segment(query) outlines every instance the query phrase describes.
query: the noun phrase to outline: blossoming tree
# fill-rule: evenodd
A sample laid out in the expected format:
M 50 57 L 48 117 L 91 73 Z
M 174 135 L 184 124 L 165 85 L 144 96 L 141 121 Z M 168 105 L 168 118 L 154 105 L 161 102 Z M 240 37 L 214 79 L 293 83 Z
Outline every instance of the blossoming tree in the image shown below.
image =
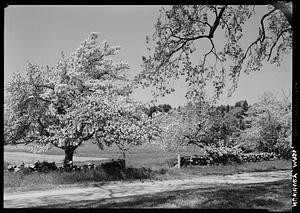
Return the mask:
M 193 104 L 189 104 L 184 107 L 180 110 L 173 110 L 168 113 L 160 114 L 162 115 L 155 117 L 160 121 L 161 131 L 160 143 L 164 150 L 170 150 L 174 151 L 180 147 L 183 147 L 189 145 L 194 145 L 207 150 L 211 147 L 218 147 L 221 142 L 226 142 L 229 134 L 229 128 L 225 120 L 221 118 L 221 117 L 211 105 L 207 103 L 195 103 Z
M 45 151 L 52 147 L 56 147 L 65 150 L 65 167 L 72 160 L 74 151 L 85 142 L 92 138 L 102 150 L 104 145 L 110 145 L 114 143 L 121 147 L 140 144 L 150 136 L 152 128 L 151 120 L 139 110 L 140 104 L 128 98 L 132 91 L 131 83 L 125 72 L 130 68 L 126 63 L 120 62 L 116 63 L 110 57 L 119 53 L 120 47 L 110 45 L 108 41 L 103 41 L 102 46 L 96 41 L 98 34 L 93 32 L 88 38 L 80 44 L 79 48 L 68 57 L 62 56 L 56 67 L 40 66 L 29 63 L 26 69 L 26 75 L 15 74 L 12 80 L 7 87 L 8 96 L 6 100 L 4 126 L 5 144 L 34 144 L 35 151 Z
M 291 148 L 292 144 L 292 106 L 291 102 L 287 99 L 278 99 L 273 93 L 269 92 L 265 92 L 260 98 L 259 102 L 255 103 L 250 107 L 246 121 L 248 123 L 248 127 L 242 133 L 240 138 L 242 146 L 249 147 L 253 147 L 250 149 L 259 149 L 259 151 L 277 152 L 281 152 L 286 151 Z

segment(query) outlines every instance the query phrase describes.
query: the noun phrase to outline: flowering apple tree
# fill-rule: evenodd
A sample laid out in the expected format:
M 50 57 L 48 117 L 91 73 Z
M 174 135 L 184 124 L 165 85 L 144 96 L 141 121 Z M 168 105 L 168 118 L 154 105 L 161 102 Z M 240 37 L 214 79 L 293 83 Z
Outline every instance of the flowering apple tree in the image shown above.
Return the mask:
M 130 68 L 125 62 L 115 62 L 110 58 L 119 53 L 120 47 L 110 45 L 108 41 L 103 41 L 102 45 L 96 41 L 98 34 L 93 32 L 69 57 L 65 57 L 63 53 L 61 59 L 55 67 L 35 65 L 29 62 L 24 77 L 17 72 L 7 87 L 8 96 L 6 101 L 4 125 L 5 144 L 34 144 L 34 151 L 45 151 L 52 147 L 56 147 L 65 150 L 65 167 L 72 160 L 74 151 L 83 143 L 92 139 L 102 150 L 104 145 L 117 144 L 120 148 L 130 145 L 138 145 L 148 139 L 154 129 L 150 118 L 138 110 L 142 105 L 128 98 L 132 91 L 132 84 L 125 72 Z
M 246 146 L 250 146 L 253 149 L 259 149 L 260 151 L 275 152 L 281 152 L 287 150 L 291 147 L 292 139 L 292 116 L 291 103 L 287 100 L 280 100 L 274 96 L 274 94 L 269 92 L 268 94 L 267 92 L 260 96 L 260 101 L 254 104 L 249 108 L 248 115 L 246 118 L 246 122 L 248 123 L 248 127 L 242 132 L 241 137 L 241 142 L 245 141 L 244 142 Z M 241 145 L 245 145 L 242 142 Z
M 169 150 L 174 151 L 180 147 L 183 147 L 189 145 L 194 145 L 202 148 L 207 151 L 213 147 L 218 147 L 226 143 L 230 134 L 228 125 L 227 125 L 225 120 L 216 112 L 215 108 L 211 105 L 207 103 L 195 103 L 193 104 L 189 104 L 184 107 L 180 110 L 171 110 L 170 112 L 166 113 L 160 115 L 155 118 L 160 120 L 161 133 L 160 138 L 160 144 L 164 150 Z

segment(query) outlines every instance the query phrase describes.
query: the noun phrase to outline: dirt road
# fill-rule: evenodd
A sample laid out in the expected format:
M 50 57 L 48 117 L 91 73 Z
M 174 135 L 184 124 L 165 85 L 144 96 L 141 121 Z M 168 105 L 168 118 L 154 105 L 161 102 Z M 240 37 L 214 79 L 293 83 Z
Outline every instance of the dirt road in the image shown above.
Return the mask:
M 63 155 L 55 155 L 39 154 L 20 152 L 4 152 L 4 161 L 10 163 L 15 164 L 13 163 L 18 163 L 22 162 L 27 163 L 33 163 L 39 160 L 39 161 L 43 161 L 44 160 L 49 162 L 53 162 L 60 163 L 63 161 L 64 157 Z M 74 162 L 79 161 L 93 161 L 106 160 L 110 160 L 107 158 L 85 157 L 80 157 L 74 156 L 73 159 Z
M 204 188 L 226 184 L 247 184 L 277 181 L 283 179 L 291 179 L 291 170 L 283 170 L 281 171 L 259 172 L 246 173 L 220 176 L 221 175 L 210 175 L 197 177 L 192 179 L 179 180 L 149 181 L 121 182 L 99 183 L 94 183 L 89 186 L 79 185 L 75 187 L 56 190 L 38 191 L 15 193 L 4 193 L 4 208 L 24 208 L 44 205 L 66 203 L 70 202 L 95 200 L 120 197 L 135 196 L 146 194 L 157 193 L 166 191 L 170 191 L 186 189 Z

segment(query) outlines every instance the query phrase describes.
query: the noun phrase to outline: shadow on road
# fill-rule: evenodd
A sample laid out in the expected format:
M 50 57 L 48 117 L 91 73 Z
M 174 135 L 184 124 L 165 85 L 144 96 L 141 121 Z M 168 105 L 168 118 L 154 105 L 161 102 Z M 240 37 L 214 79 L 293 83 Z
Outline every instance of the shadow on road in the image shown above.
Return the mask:
M 193 189 L 171 191 L 149 194 L 119 198 L 112 198 L 89 201 L 72 202 L 59 205 L 55 205 L 41 206 L 36 208 L 142 208 L 146 207 L 151 208 L 200 208 L 209 209 L 213 208 L 218 209 L 228 208 L 247 209 L 259 208 L 278 211 L 276 210 L 291 210 L 291 193 L 292 181 L 287 179 L 274 182 L 266 183 L 225 185 L 214 187 L 210 186 L 201 188 Z

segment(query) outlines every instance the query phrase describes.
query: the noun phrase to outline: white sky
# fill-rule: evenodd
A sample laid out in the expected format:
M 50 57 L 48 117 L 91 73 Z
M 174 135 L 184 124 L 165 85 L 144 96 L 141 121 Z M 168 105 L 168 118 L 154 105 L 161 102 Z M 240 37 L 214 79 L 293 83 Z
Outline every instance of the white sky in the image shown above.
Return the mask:
M 154 31 L 154 25 L 158 17 L 161 6 L 144 6 L 10 6 L 5 9 L 4 24 L 4 83 L 11 81 L 12 73 L 18 70 L 22 72 L 26 65 L 26 60 L 42 65 L 44 64 L 55 65 L 60 56 L 62 50 L 68 55 L 77 48 L 82 40 L 86 39 L 91 32 L 100 32 L 100 37 L 99 41 L 106 39 L 113 45 L 120 45 L 122 49 L 120 55 L 116 59 L 121 59 L 129 64 L 132 76 L 141 72 L 142 56 L 146 54 L 146 44 L 145 39 L 147 35 L 151 36 Z M 246 99 L 251 104 L 257 101 L 257 97 L 266 91 L 271 91 L 280 96 L 282 88 L 287 91 L 292 88 L 292 78 L 291 55 L 287 55 L 279 68 L 275 65 L 265 64 L 261 72 L 253 73 L 249 75 L 241 74 L 238 88 L 231 98 L 228 98 L 224 95 L 218 104 L 233 104 L 237 101 Z M 159 103 L 169 103 L 172 107 L 185 104 L 185 90 L 183 84 L 177 84 L 175 93 L 165 98 L 159 99 Z M 244 34 L 248 40 L 255 39 L 258 28 L 256 23 L 260 14 L 259 10 L 256 17 L 248 23 L 248 27 Z M 134 92 L 133 97 L 137 100 L 144 102 L 151 100 L 151 94 L 148 89 L 145 91 L 140 89 Z M 215 41 L 217 44 L 220 38 L 216 37 Z

